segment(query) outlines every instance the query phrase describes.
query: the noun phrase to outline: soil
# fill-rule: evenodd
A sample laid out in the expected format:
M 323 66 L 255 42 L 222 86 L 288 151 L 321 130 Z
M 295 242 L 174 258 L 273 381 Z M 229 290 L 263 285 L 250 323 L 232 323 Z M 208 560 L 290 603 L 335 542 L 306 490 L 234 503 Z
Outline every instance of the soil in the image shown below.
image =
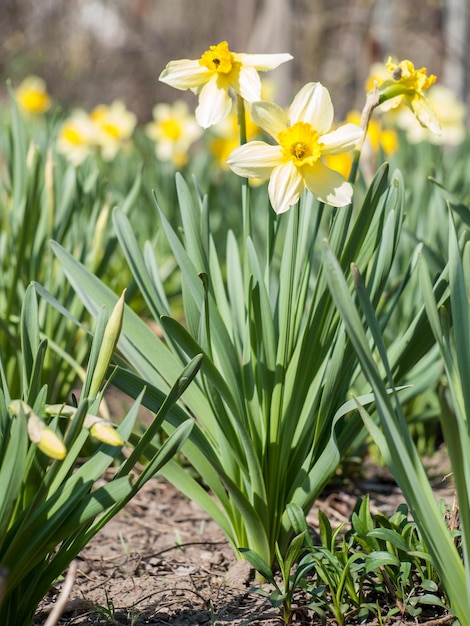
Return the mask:
M 157 477 L 149 482 L 127 507 L 103 529 L 76 559 L 77 571 L 72 590 L 58 625 L 77 626 L 110 624 L 134 626 L 185 626 L 213 624 L 229 626 L 254 625 L 277 626 L 281 624 L 280 609 L 272 608 L 269 600 L 252 591 L 253 573 L 246 561 L 237 561 L 230 546 L 216 524 L 192 502 L 181 495 L 164 479 Z M 319 507 L 325 512 L 334 528 L 349 518 L 358 497 L 370 494 L 372 513 L 380 511 L 390 516 L 403 501 L 403 497 L 386 470 L 368 465 L 360 480 L 341 481 L 338 488 L 330 488 L 315 505 L 308 517 L 309 524 L 316 528 Z M 443 480 L 445 459 L 442 455 L 430 468 L 435 477 L 436 495 L 452 504 L 453 491 L 447 480 Z M 35 626 L 43 626 L 56 601 L 62 586 L 58 583 L 43 601 L 36 615 Z M 431 625 L 453 622 L 451 616 L 430 613 L 419 621 L 394 618 L 386 623 L 390 626 L 424 623 Z M 293 624 L 321 625 L 321 619 L 310 610 L 300 608 L 294 614 Z M 368 626 L 380 623 L 372 620 Z

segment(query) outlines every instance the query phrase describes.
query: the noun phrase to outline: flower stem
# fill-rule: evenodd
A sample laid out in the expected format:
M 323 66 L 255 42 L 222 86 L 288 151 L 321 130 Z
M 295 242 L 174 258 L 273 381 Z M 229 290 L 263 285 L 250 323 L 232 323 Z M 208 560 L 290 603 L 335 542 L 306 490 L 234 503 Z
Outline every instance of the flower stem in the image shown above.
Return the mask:
M 366 137 L 371 116 L 374 110 L 379 103 L 379 92 L 376 85 L 373 90 L 368 94 L 361 116 L 361 128 L 363 129 L 364 133 L 361 143 L 354 153 L 353 161 L 348 181 L 353 184 L 356 179 L 362 148 Z
M 251 216 L 248 179 L 242 177 L 242 196 L 243 218 L 243 240 L 246 247 L 247 238 L 251 236 Z M 241 146 L 247 142 L 246 128 L 246 117 L 245 104 L 243 98 L 239 95 L 237 95 L 237 104 L 238 120 L 240 144 Z

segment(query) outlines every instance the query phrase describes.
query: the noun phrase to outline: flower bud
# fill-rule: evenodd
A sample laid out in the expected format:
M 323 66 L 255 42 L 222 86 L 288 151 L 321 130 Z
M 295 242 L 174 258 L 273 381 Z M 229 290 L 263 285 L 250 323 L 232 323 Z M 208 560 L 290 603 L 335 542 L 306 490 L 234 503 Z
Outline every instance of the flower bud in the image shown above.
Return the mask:
M 88 414 L 84 421 L 84 427 L 88 428 L 90 432 L 90 435 L 102 442 L 112 446 L 120 447 L 124 445 L 124 441 L 116 430 L 109 421 L 108 421 L 96 416 Z
M 28 418 L 28 435 L 31 441 L 36 444 L 41 451 L 49 457 L 54 459 L 61 460 L 65 458 L 67 451 L 64 444 L 55 432 L 44 424 L 35 413 L 31 411 Z
M 118 300 L 107 322 L 98 359 L 91 382 L 89 395 L 92 398 L 96 397 L 105 376 L 121 331 L 125 304 L 125 289 Z
M 95 423 L 90 429 L 90 434 L 95 438 L 102 442 L 111 446 L 120 447 L 124 445 L 123 439 L 112 425 L 104 421 Z

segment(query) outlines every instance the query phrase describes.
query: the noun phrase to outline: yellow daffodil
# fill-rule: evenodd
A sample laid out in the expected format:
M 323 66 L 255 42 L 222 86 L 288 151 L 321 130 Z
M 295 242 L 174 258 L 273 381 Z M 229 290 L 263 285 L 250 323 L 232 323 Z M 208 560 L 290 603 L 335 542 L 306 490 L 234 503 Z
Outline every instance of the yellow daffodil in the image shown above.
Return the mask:
M 93 121 L 85 111 L 81 110 L 75 110 L 63 123 L 59 131 L 57 143 L 57 151 L 63 154 L 75 165 L 81 164 L 97 147 L 97 130 Z
M 258 72 L 271 70 L 283 63 L 293 58 L 290 54 L 248 54 L 232 52 L 229 48 L 227 42 L 223 41 L 216 46 L 212 46 L 202 54 L 201 58 L 196 60 L 181 59 L 169 62 L 161 74 L 159 80 L 181 90 L 189 89 L 199 95 L 199 103 L 195 113 L 197 122 L 205 129 L 219 122 L 231 112 L 232 102 L 228 92 L 230 87 L 245 100 L 250 103 L 261 99 L 261 83 Z
M 325 164 L 324 159 L 327 155 L 347 152 L 354 148 L 362 138 L 363 130 L 355 124 L 346 124 L 329 133 L 333 122 L 334 111 L 328 90 L 321 83 L 308 83 L 296 95 L 287 113 L 275 104 L 267 102 L 254 102 L 251 108 L 252 119 L 278 142 L 278 145 L 269 145 L 262 141 L 253 141 L 243 145 L 233 151 L 228 162 L 232 170 L 240 176 L 270 179 L 268 190 L 271 203 L 276 213 L 283 213 L 296 203 L 305 188 L 321 201 L 337 207 L 346 205 L 351 201 L 352 187 L 339 172 L 332 170 Z
M 405 60 L 395 64 L 390 56 L 386 64 L 390 76 L 378 85 L 379 91 L 379 104 L 387 103 L 387 108 L 393 108 L 403 104 L 409 107 L 421 124 L 436 134 L 440 134 L 440 125 L 431 105 L 424 94 L 436 81 L 436 75 L 427 75 L 426 68 L 415 69 L 411 61 Z
M 29 76 L 22 81 L 22 82 L 15 91 L 15 94 L 18 105 L 23 112 L 32 115 L 39 115 L 44 113 L 50 109 L 51 104 L 51 100 L 46 87 L 44 80 L 36 76 Z
M 155 149 L 157 158 L 163 161 L 172 161 L 176 167 L 182 167 L 187 163 L 189 147 L 201 136 L 203 131 L 190 112 L 186 102 L 179 100 L 172 104 L 158 103 L 153 109 L 153 121 L 146 125 L 146 135 L 156 142 Z
M 127 109 L 123 102 L 118 100 L 109 105 L 98 105 L 92 112 L 90 116 L 98 131 L 97 137 L 103 158 L 109 161 L 113 159 L 123 144 L 129 140 L 133 132 L 137 122 L 136 115 Z
M 441 133 L 437 135 L 418 123 L 416 119 L 409 109 L 403 108 L 397 113 L 396 120 L 396 124 L 405 131 L 409 142 L 415 144 L 424 141 L 429 141 L 430 143 L 442 145 L 458 145 L 465 139 L 466 135 L 465 117 L 466 113 L 466 108 L 464 103 L 458 100 L 454 92 L 450 89 L 441 85 L 433 85 L 428 92 L 428 99 L 439 121 L 441 129 Z

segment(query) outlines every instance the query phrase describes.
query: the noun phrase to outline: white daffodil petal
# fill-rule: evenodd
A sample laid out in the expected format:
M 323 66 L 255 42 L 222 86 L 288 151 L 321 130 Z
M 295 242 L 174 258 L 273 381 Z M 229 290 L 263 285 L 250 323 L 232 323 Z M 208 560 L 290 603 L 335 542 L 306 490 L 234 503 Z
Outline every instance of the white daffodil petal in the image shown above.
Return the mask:
M 289 108 L 288 115 L 289 123 L 292 125 L 297 122 L 304 122 L 308 123 L 321 135 L 329 131 L 333 122 L 334 111 L 331 99 L 328 90 L 320 83 L 308 83 L 298 92 Z
M 233 150 L 228 159 L 228 165 L 237 175 L 250 178 L 259 178 L 266 179 L 270 177 L 273 168 L 281 164 L 283 160 L 281 150 L 279 146 L 272 146 L 261 141 L 252 141 Z
M 440 135 L 441 133 L 441 128 L 438 120 L 431 106 L 425 97 L 417 94 L 411 101 L 411 107 L 419 122 L 425 127 L 435 134 Z
M 352 187 L 345 179 L 342 174 L 329 168 L 319 160 L 312 165 L 303 167 L 302 172 L 305 182 L 305 184 L 312 194 L 319 200 L 332 206 L 339 207 L 344 206 L 349 204 L 351 200 L 353 191 Z
M 210 75 L 210 71 L 207 67 L 201 66 L 198 60 L 191 60 L 183 59 L 169 62 L 160 75 L 159 80 L 175 88 L 182 90 L 198 88 L 207 81 Z
M 235 59 L 240 62 L 243 66 L 255 68 L 258 71 L 268 71 L 276 68 L 283 63 L 293 59 L 292 55 L 287 53 L 271 54 L 257 54 L 235 53 Z
M 280 165 L 273 170 L 269 183 L 268 190 L 270 200 L 274 211 L 278 214 L 286 212 L 289 208 L 297 202 L 305 187 L 303 179 L 296 166 L 290 161 Z
M 199 104 L 195 112 L 195 116 L 198 123 L 201 127 L 206 128 L 216 124 L 229 115 L 233 104 L 227 90 L 219 87 L 217 81 L 217 76 L 215 75 L 207 82 L 201 90 L 199 96 Z
M 355 148 L 362 138 L 364 133 L 360 126 L 350 123 L 348 123 L 325 135 L 320 138 L 320 143 L 323 144 L 322 152 L 329 154 L 337 154 L 341 152 L 346 152 Z
M 255 68 L 241 66 L 238 79 L 239 93 L 247 102 L 253 102 L 261 99 L 261 81 L 258 73 Z
M 277 139 L 278 134 L 287 128 L 287 117 L 285 111 L 279 106 L 274 103 L 262 101 L 251 104 L 251 117 L 254 123 L 261 127 L 275 139 Z

